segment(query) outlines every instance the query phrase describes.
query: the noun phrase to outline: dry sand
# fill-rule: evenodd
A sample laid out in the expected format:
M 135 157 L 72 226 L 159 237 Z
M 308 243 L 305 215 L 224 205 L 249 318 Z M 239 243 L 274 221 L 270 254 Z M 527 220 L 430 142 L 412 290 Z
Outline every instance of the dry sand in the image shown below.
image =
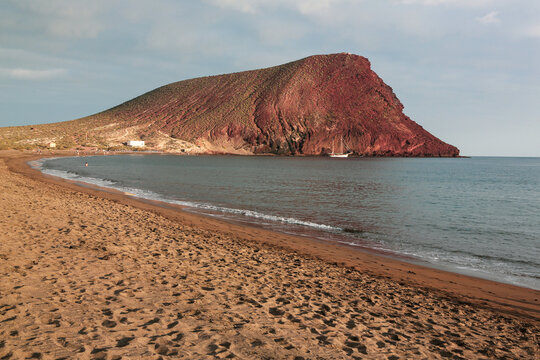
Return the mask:
M 540 292 L 420 267 L 329 244 L 226 223 L 135 200 L 119 194 L 104 192 L 43 176 L 24 165 L 30 158 L 15 152 L 0 152 L 0 359 L 157 359 L 161 358 L 322 359 L 367 358 L 371 359 L 502 358 L 539 358 Z

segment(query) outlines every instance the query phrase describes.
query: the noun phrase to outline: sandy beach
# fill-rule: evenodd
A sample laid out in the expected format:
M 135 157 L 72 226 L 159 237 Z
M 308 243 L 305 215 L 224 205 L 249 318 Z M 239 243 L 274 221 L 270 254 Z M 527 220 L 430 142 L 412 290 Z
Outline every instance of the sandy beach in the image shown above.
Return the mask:
M 37 155 L 5 150 L 0 157 L 0 359 L 192 359 L 215 358 L 260 359 L 415 359 L 540 358 L 540 292 L 519 287 L 418 266 L 341 246 L 224 222 L 191 214 L 170 206 L 135 199 L 120 193 L 103 191 L 43 175 L 25 164 Z

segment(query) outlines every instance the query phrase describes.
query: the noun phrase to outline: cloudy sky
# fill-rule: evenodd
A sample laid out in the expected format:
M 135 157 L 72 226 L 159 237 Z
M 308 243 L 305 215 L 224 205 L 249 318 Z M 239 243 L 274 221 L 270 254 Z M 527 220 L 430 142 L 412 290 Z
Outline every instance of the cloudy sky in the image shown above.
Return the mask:
M 349 52 L 369 57 L 373 68 L 394 91 L 405 106 L 405 113 L 435 135 L 460 148 L 463 155 L 540 156 L 540 1 L 536 0 L 155 0 L 0 0 L 0 126 L 24 125 L 70 120 L 104 110 L 167 83 L 197 77 L 273 66 L 315 54 Z

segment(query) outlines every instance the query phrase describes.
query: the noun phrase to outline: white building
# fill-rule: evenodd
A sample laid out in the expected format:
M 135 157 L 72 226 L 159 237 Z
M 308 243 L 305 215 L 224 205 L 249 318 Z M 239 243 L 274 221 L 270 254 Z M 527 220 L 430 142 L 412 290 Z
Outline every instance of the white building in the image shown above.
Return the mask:
M 48 145 L 49 148 L 56 148 L 56 143 L 54 142 L 50 142 Z
M 126 142 L 127 146 L 136 147 L 143 147 L 145 146 L 145 142 L 140 140 L 131 140 Z

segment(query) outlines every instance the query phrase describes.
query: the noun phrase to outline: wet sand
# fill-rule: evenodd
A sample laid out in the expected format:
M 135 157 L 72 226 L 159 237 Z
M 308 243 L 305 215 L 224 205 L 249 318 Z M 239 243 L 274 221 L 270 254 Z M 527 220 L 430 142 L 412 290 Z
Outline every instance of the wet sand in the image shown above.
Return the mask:
M 119 193 L 101 191 L 43 175 L 25 165 L 33 155 L 0 151 L 0 359 L 72 359 L 240 358 L 312 359 L 509 358 L 539 359 L 540 292 L 528 289 L 417 266 L 332 244 L 228 223 L 195 215 L 155 203 L 139 201 Z

